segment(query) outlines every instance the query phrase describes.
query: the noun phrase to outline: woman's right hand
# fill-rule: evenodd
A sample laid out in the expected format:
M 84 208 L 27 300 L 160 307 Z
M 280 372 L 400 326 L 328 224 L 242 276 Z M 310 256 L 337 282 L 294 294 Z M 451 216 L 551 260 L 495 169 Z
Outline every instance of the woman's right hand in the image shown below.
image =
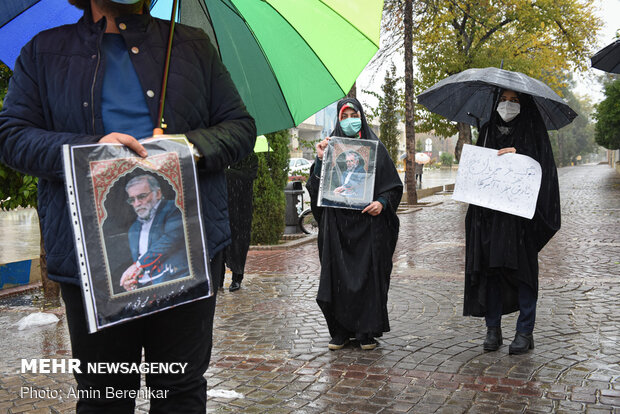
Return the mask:
M 497 155 L 499 156 L 504 154 L 511 153 L 516 153 L 516 148 L 512 147 L 507 147 L 499 150 L 498 151 Z
M 317 156 L 321 161 L 323 158 L 324 152 L 329 143 L 330 137 L 327 137 L 323 140 L 316 144 Z

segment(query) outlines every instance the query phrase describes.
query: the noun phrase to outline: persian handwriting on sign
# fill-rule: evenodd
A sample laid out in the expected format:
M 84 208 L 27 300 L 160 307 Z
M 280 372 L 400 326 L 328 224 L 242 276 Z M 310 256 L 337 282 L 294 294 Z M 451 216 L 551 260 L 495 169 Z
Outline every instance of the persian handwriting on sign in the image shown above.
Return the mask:
M 542 171 L 538 162 L 528 156 L 517 154 L 511 154 L 497 155 L 497 150 L 469 145 L 464 145 L 460 161 L 454 190 L 453 199 L 531 219 L 535 211 L 542 175 Z

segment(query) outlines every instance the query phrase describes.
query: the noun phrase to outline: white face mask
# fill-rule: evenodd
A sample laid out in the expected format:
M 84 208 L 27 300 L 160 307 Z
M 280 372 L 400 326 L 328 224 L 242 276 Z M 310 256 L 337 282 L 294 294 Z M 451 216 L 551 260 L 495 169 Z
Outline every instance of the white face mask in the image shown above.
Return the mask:
M 497 111 L 502 119 L 506 122 L 509 122 L 515 118 L 520 112 L 520 104 L 518 103 L 507 101 L 498 103 Z

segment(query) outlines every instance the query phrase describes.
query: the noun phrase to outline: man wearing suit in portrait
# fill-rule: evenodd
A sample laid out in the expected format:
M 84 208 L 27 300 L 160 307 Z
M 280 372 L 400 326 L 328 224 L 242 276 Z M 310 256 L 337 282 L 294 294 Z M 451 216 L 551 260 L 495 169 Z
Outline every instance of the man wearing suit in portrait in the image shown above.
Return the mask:
M 126 269 L 121 278 L 120 285 L 127 291 L 134 290 L 141 287 L 154 285 L 189 275 L 189 269 L 185 244 L 181 211 L 177 208 L 174 201 L 163 199 L 160 185 L 156 178 L 148 174 L 144 174 L 133 178 L 127 183 L 125 189 L 128 196 L 127 202 L 132 206 L 137 216 L 136 220 L 129 229 L 128 236 L 131 253 L 134 263 Z
M 361 156 L 354 151 L 347 151 L 345 154 L 346 170 L 343 171 L 341 177 L 341 185 L 334 190 L 334 194 L 339 194 L 346 197 L 356 196 L 360 196 L 363 194 L 364 184 L 366 176 L 366 172 L 360 162 Z

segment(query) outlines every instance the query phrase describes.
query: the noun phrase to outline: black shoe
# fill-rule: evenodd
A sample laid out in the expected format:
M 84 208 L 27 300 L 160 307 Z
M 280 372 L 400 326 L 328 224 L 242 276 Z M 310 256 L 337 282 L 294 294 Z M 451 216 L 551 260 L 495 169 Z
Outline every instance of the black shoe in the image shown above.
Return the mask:
M 361 340 L 360 341 L 360 346 L 362 350 L 370 350 L 374 349 L 378 346 L 378 342 L 372 337 L 367 337 Z
M 487 334 L 485 340 L 483 344 L 483 349 L 486 351 L 494 351 L 498 350 L 503 343 L 501 327 L 487 327 Z
M 241 282 L 236 281 L 232 281 L 229 287 L 229 292 L 233 292 L 239 290 L 241 286 Z
M 345 337 L 341 336 L 337 335 L 339 336 L 334 336 L 331 340 L 328 345 L 329 350 L 338 350 L 343 348 L 349 341 L 349 339 Z
M 517 332 L 513 341 L 509 346 L 509 355 L 517 355 L 524 354 L 529 352 L 529 350 L 534 349 L 534 342 L 532 333 L 527 333 Z

